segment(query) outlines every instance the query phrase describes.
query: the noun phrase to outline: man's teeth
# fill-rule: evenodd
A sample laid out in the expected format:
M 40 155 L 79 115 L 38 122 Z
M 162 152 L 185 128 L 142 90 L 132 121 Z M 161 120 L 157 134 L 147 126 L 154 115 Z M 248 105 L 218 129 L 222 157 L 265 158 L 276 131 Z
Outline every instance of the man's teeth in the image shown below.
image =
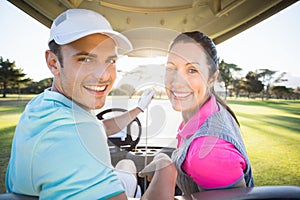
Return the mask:
M 105 90 L 106 88 L 106 86 L 86 86 L 86 88 L 87 88 L 94 91 L 101 92 Z
M 182 98 L 186 97 L 190 95 L 190 93 L 178 93 L 174 92 L 173 94 L 177 97 Z

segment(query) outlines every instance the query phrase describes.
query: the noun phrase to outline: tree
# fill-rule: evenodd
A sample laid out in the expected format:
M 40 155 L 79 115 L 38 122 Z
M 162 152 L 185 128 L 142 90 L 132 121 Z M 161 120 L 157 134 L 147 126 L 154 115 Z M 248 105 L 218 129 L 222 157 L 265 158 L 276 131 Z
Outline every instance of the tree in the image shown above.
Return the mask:
M 293 94 L 294 93 L 292 88 L 288 88 L 285 86 L 274 86 L 270 89 L 272 93 L 273 94 L 274 94 L 278 100 L 279 98 L 286 99 L 291 98 L 291 97 Z
M 38 81 L 40 82 L 28 81 L 26 84 L 26 88 L 25 86 L 22 90 L 23 93 L 36 94 L 43 92 L 45 89 L 51 87 L 53 79 L 54 78 L 45 78 L 45 79 Z
M 21 69 L 16 68 L 15 61 L 11 62 L 7 59 L 5 62 L 1 56 L 0 58 L 0 83 L 2 90 L 3 98 L 5 98 L 7 93 L 8 88 L 13 88 L 17 86 L 19 89 L 19 84 L 24 83 L 30 81 L 30 79 L 24 78 L 27 75 L 21 71 L 23 70 Z
M 258 74 L 260 78 L 265 87 L 265 91 L 264 92 L 266 96 L 267 99 L 270 98 L 270 88 L 274 83 L 278 83 L 283 82 L 288 80 L 283 78 L 286 74 L 286 71 L 278 75 L 280 76 L 274 77 L 274 76 L 277 72 L 278 71 L 274 71 L 267 69 L 260 69 L 258 70 Z M 263 100 L 263 96 L 262 94 L 262 98 Z
M 232 90 L 235 94 L 236 98 L 239 97 L 239 96 L 241 92 L 242 91 L 246 91 L 246 88 L 244 78 L 237 78 L 233 80 L 232 85 L 232 87 L 233 85 Z
M 247 92 L 248 92 L 248 97 L 250 97 L 250 94 L 253 93 L 259 93 L 263 90 L 264 86 L 260 80 L 259 79 L 260 75 L 255 72 L 250 71 L 249 73 L 248 71 L 248 73 L 245 78 L 246 78 L 245 84 Z
M 234 79 L 233 74 L 235 72 L 243 70 L 236 65 L 234 64 L 230 64 L 223 61 L 225 60 L 221 60 L 221 62 L 219 64 L 219 70 L 220 74 L 219 79 L 220 82 L 224 82 L 225 92 L 225 98 L 226 100 L 228 89 L 228 87 L 233 84 Z
M 126 94 L 129 96 L 130 99 L 135 92 L 135 90 L 134 86 L 133 86 L 129 84 L 122 84 L 122 85 L 118 87 L 127 93 Z

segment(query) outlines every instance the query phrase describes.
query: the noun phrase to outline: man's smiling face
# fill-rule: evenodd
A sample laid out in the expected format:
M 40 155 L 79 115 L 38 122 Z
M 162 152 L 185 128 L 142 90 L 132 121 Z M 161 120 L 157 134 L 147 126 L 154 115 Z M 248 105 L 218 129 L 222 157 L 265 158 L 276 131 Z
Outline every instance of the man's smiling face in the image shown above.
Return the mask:
M 63 45 L 61 49 L 62 61 L 59 65 L 59 73 L 54 76 L 54 90 L 55 90 L 63 94 L 67 97 L 71 99 L 86 110 L 98 109 L 104 106 L 106 98 L 111 89 L 116 78 L 116 59 L 117 59 L 115 42 L 108 36 L 101 34 L 93 34 L 75 41 L 67 45 Z

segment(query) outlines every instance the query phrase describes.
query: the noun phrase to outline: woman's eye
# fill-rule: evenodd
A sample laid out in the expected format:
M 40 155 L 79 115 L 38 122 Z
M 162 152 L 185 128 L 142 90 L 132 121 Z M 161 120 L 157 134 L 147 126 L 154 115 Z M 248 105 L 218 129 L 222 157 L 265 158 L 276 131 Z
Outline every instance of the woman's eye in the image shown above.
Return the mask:
M 108 59 L 106 63 L 111 64 L 115 64 L 116 63 L 116 59 L 109 59 L 109 61 Z
M 199 70 L 195 69 L 191 68 L 193 69 L 188 69 L 188 72 L 191 73 L 197 73 L 198 71 Z

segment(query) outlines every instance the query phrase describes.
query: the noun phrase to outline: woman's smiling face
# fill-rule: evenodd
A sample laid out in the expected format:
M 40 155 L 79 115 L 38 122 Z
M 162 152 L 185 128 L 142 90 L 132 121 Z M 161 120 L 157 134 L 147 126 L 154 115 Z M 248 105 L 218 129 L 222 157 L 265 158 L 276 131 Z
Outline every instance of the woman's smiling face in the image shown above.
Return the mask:
M 208 98 L 209 96 L 209 88 L 208 84 L 209 74 L 209 67 L 206 54 L 203 48 L 199 45 L 195 43 L 190 42 L 186 43 L 180 42 L 173 45 L 169 53 L 167 62 L 165 78 L 165 82 L 166 92 L 170 100 L 174 110 L 184 112 L 191 112 L 195 113 Z

